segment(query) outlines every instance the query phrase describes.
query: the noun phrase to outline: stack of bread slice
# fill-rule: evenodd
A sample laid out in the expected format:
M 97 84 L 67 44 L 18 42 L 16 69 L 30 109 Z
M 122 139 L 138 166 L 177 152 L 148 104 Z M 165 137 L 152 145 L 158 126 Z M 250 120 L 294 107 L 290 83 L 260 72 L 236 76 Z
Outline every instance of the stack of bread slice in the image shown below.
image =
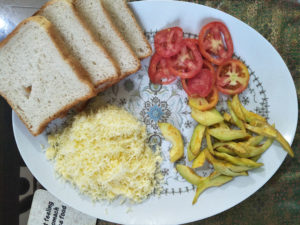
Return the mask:
M 71 108 L 95 96 L 99 92 L 107 88 L 140 69 L 140 59 L 146 58 L 152 54 L 152 49 L 125 0 L 52 0 L 47 3 L 31 17 L 20 23 L 17 27 L 5 40 L 0 43 L 0 93 L 8 102 L 33 135 L 37 135 L 43 132 L 48 123 L 58 117 Z

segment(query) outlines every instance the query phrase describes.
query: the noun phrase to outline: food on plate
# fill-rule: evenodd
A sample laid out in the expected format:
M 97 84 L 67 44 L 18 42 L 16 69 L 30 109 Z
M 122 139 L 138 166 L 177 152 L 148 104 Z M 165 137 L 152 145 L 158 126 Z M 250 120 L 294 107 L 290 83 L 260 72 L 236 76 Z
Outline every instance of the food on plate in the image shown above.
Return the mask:
M 190 98 L 199 98 L 197 97 L 203 98 L 207 97 L 212 91 L 213 86 L 214 82 L 214 76 L 210 70 L 206 69 L 203 69 L 192 78 L 190 79 L 181 79 L 182 86 L 185 91 L 189 97 Z
M 213 87 L 211 93 L 210 91 L 209 95 L 204 98 L 202 97 L 189 97 L 189 99 L 188 103 L 191 108 L 194 108 L 198 110 L 203 111 L 209 110 L 213 108 L 217 105 L 219 98 L 219 96 L 218 91 L 216 87 Z
M 197 156 L 192 153 L 189 147 L 187 149 L 187 154 L 189 162 L 190 161 L 194 160 Z
M 255 124 L 251 125 L 246 123 L 245 125 L 246 129 L 250 130 L 251 131 L 260 135 L 261 135 L 272 138 L 276 138 L 277 134 L 276 129 L 270 125 L 266 122 L 263 122 L 258 120 L 254 121 L 252 119 L 251 123 L 255 122 Z
M 204 98 L 208 96 L 208 95 L 212 93 L 212 89 L 214 88 L 215 77 L 213 73 L 208 69 L 202 69 L 201 71 L 192 78 L 190 79 L 181 79 L 181 82 L 182 86 L 189 98 L 199 98 L 197 97 Z
M 183 30 L 179 27 L 170 27 L 157 32 L 154 38 L 155 42 L 155 48 L 156 52 L 151 59 L 148 72 L 150 81 L 155 84 L 167 85 L 173 83 L 177 78 L 181 79 L 181 84 L 189 99 L 189 106 L 200 111 L 206 111 L 212 109 L 217 105 L 219 98 L 218 91 L 228 95 L 232 95 L 240 93 L 247 88 L 249 80 L 249 72 L 244 63 L 239 60 L 232 58 L 233 54 L 233 44 L 231 36 L 227 27 L 223 22 L 215 21 L 205 25 L 201 30 L 198 39 L 192 38 L 183 38 Z M 190 158 L 193 158 L 192 154 L 189 153 Z
M 236 154 L 241 157 L 245 157 L 249 158 L 254 157 L 258 155 L 260 155 L 268 149 L 272 144 L 274 140 L 275 139 L 269 138 L 262 144 L 260 144 L 256 146 L 249 146 L 242 142 L 239 142 L 238 145 L 233 146 L 231 142 L 227 144 L 232 146 L 231 147 Z
M 273 126 L 267 123 L 265 118 L 246 109 L 242 105 L 239 100 L 238 95 L 234 95 L 233 98 L 232 102 L 236 102 L 234 103 L 238 106 L 232 109 L 234 109 L 239 108 L 235 111 L 238 111 L 240 108 L 244 116 L 241 116 L 241 118 L 244 118 L 244 121 L 249 123 L 248 125 L 246 122 L 245 127 L 248 129 L 253 132 L 261 135 L 267 137 L 275 138 L 280 144 L 287 153 L 292 157 L 294 157 L 294 153 L 289 144 L 278 130 Z
M 82 112 L 74 116 L 68 125 L 58 132 L 49 135 L 48 140 L 50 145 L 46 153 L 49 159 L 53 159 L 56 173 L 62 178 L 75 186 L 82 193 L 89 196 L 94 200 L 113 200 L 119 197 L 124 197 L 134 202 L 140 202 L 146 198 L 149 194 L 153 193 L 155 188 L 159 188 L 162 177 L 160 173 L 160 163 L 162 160 L 159 150 L 154 151 L 147 145 L 147 135 L 145 125 L 135 119 L 135 117 L 125 110 L 112 105 L 101 105 L 96 99 Z
M 232 39 L 229 31 L 227 27 L 224 23 L 218 21 L 214 21 L 205 25 L 201 30 L 199 34 L 199 46 L 202 56 L 214 64 L 220 65 L 224 62 L 232 57 L 234 49 Z
M 212 164 L 215 170 L 216 171 L 221 174 L 234 177 L 237 176 L 246 176 L 249 174 L 245 172 L 251 169 L 254 169 L 246 166 L 238 166 L 234 165 L 231 163 L 224 160 L 222 160 L 218 159 L 211 154 L 206 148 L 205 151 L 204 151 L 206 159 Z
M 155 35 L 154 40 L 155 49 L 157 53 L 158 54 L 163 57 L 167 58 L 177 54 L 181 50 L 183 37 L 183 32 L 181 28 L 179 27 L 171 27 L 173 28 L 168 28 L 160 31 Z
M 104 48 L 84 23 L 79 16 L 71 2 L 68 0 L 52 0 L 44 5 L 36 14 L 46 17 L 54 26 L 64 40 L 64 44 L 70 52 L 80 63 L 88 73 L 91 80 L 96 87 L 106 82 L 118 79 L 119 75 L 119 69 L 116 63 L 113 61 Z
M 0 44 L 0 62 L 7 62 L 0 67 L 0 74 L 12 74 L 11 78 L 6 76 L 0 87 L 0 92 L 8 100 L 34 136 L 41 133 L 47 124 L 75 105 L 96 95 L 96 90 L 101 91 L 139 69 L 141 65 L 139 60 L 150 55 L 152 50 L 132 13 L 124 0 L 111 1 L 107 0 L 52 0 L 41 8 L 36 14 L 41 15 L 32 17 L 22 22 L 14 32 Z M 257 162 L 262 154 L 277 140 L 290 155 L 294 154 L 289 144 L 274 126 L 267 122 L 266 118 L 249 111 L 242 106 L 237 95 L 247 88 L 249 80 L 249 72 L 246 65 L 239 60 L 233 58 L 233 45 L 230 33 L 226 25 L 220 22 L 212 22 L 202 28 L 198 39 L 183 38 L 183 30 L 179 27 L 173 27 L 157 32 L 154 39 L 156 51 L 150 60 L 149 75 L 151 82 L 158 84 L 169 84 L 180 78 L 183 87 L 188 96 L 191 109 L 191 116 L 199 123 L 194 131 L 187 150 L 188 159 L 192 161 L 192 168 L 178 163 L 176 168 L 183 178 L 197 187 L 193 205 L 204 190 L 210 187 L 223 185 L 237 176 L 248 176 L 248 171 L 261 167 L 263 163 Z M 134 202 L 141 202 L 156 190 L 160 190 L 160 183 L 163 177 L 159 170 L 162 159 L 159 150 L 153 152 L 148 145 L 146 127 L 135 119 L 128 111 L 111 105 L 99 105 L 98 99 L 94 99 L 85 110 L 76 115 L 59 131 L 48 136 L 49 147 L 46 152 L 47 158 L 54 161 L 57 174 L 94 200 L 113 200 L 121 196 Z M 170 153 L 170 162 L 176 162 L 184 156 L 184 144 L 179 130 L 169 123 L 158 123 L 161 132 L 166 139 L 172 142 Z M 227 103 L 229 113 L 222 114 L 215 109 L 219 98 L 218 91 L 228 95 L 235 95 Z M 207 177 L 200 177 L 194 169 L 203 166 L 207 160 L 212 165 L 215 171 Z M 206 146 L 202 150 L 202 140 L 205 134 Z M 99 71 L 95 68 L 101 64 Z
M 74 0 L 75 7 L 78 11 L 80 15 L 88 25 L 90 29 L 95 35 L 97 38 L 103 45 L 111 56 L 117 63 L 120 68 L 121 73 L 121 77 L 118 79 L 121 79 L 139 70 L 141 65 L 139 60 L 135 54 L 116 27 L 113 22 L 109 14 L 105 9 L 99 0 Z
M 214 65 L 212 63 L 205 59 L 203 59 L 202 69 L 208 69 L 213 75 L 213 84 L 215 84 L 216 78 Z M 187 38 L 187 40 L 191 41 L 196 44 L 198 51 L 200 52 L 198 39 L 195 39 Z M 186 93 L 190 96 L 187 91 Z
M 236 156 L 237 155 L 233 149 L 235 148 L 239 148 L 239 145 L 237 143 L 233 142 L 217 142 L 213 144 L 213 148 L 218 151 L 221 152 L 232 155 L 232 156 Z
M 168 68 L 167 60 L 158 54 L 156 53 L 154 53 L 154 54 L 152 57 L 150 62 L 148 71 L 150 80 L 152 83 L 159 84 L 169 84 L 178 78 L 176 76 L 172 75 Z
M 244 121 L 249 123 L 253 120 L 257 120 L 257 119 L 261 121 L 266 121 L 266 118 L 262 117 L 262 116 L 247 110 L 240 102 L 238 95 L 234 95 L 232 99 L 232 106 L 234 111 L 239 118 Z
M 197 157 L 195 159 L 192 164 L 192 168 L 196 168 L 201 167 L 204 165 L 205 161 L 206 157 L 205 159 L 205 154 L 204 150 L 202 151 L 201 151 Z M 189 161 L 191 161 L 190 159 Z
M 204 179 L 199 185 L 197 185 L 196 193 L 193 200 L 192 204 L 194 204 L 197 202 L 198 198 L 202 192 L 208 188 L 213 187 L 217 187 L 222 185 L 232 180 L 233 178 L 233 177 L 222 175 L 218 173 L 212 172 L 214 173 Z
M 276 140 L 283 148 L 291 157 L 294 157 L 294 153 L 290 145 L 287 141 L 278 130 L 276 130 L 277 132 L 276 138 L 275 138 Z
M 208 131 L 209 134 L 219 140 L 224 141 L 229 141 L 233 140 L 246 138 L 250 136 L 248 133 L 242 130 L 233 129 L 229 129 L 229 130 L 225 128 L 217 127 L 219 128 L 210 128 Z
M 225 112 L 224 112 L 223 116 L 225 121 L 227 122 L 234 123 L 234 122 L 231 115 L 229 113 Z
M 200 176 L 196 173 L 195 174 L 194 170 L 187 166 L 181 164 L 177 164 L 176 167 L 176 168 L 180 175 L 186 179 L 186 180 L 192 184 L 197 185 L 202 181 L 206 178 L 204 178 Z
M 251 159 L 253 161 L 257 162 L 259 158 L 260 158 L 262 154 L 260 154 L 253 157 L 248 158 Z
M 205 126 L 210 126 L 221 122 L 224 120 L 221 114 L 214 108 L 211 109 L 206 111 L 201 111 L 195 108 L 192 108 L 191 115 L 194 120 L 195 120 L 199 123 Z
M 223 121 L 213 126 L 217 127 L 221 127 L 226 129 L 230 129 L 229 125 L 227 124 Z M 223 116 L 224 118 L 224 115 Z
M 216 80 L 215 68 L 214 67 L 208 60 L 204 59 L 203 62 L 203 67 L 201 68 L 206 69 L 207 69 L 212 73 L 213 77 L 213 84 L 215 84 Z
M 259 144 L 259 143 L 263 141 L 264 137 L 265 136 L 257 135 L 259 136 L 254 136 L 248 139 L 246 143 L 247 145 L 251 146 L 255 146 Z
M 101 0 L 101 2 L 113 20 L 114 23 L 125 39 L 130 46 L 138 57 L 138 58 L 142 59 L 147 57 L 151 55 L 152 49 L 148 41 L 145 36 L 143 31 L 137 22 L 134 15 L 128 5 L 126 0 Z
M 206 139 L 207 149 L 210 153 L 214 154 L 214 151 L 211 138 L 209 131 L 209 128 L 207 128 L 205 133 Z
M 247 88 L 249 80 L 249 72 L 247 66 L 239 60 L 235 59 L 231 59 L 224 62 L 219 66 L 216 75 L 217 73 L 217 80 L 216 82 L 218 90 L 223 93 L 226 94 L 232 95 L 241 93 L 243 91 Z
M 235 165 L 250 167 L 257 168 L 262 166 L 263 165 L 262 163 L 258 163 L 247 158 L 243 158 L 232 156 L 229 154 L 216 151 L 215 150 L 214 155 L 217 157 L 224 160 L 229 162 Z
M 191 168 L 184 165 L 175 165 L 178 171 L 184 179 L 197 186 L 196 194 L 192 203 L 195 204 L 199 196 L 206 188 L 214 186 L 219 186 L 231 180 L 237 176 L 248 176 L 248 171 L 262 167 L 264 163 L 256 162 L 261 156 L 272 144 L 276 139 L 293 158 L 294 154 L 288 143 L 275 127 L 268 124 L 265 118 L 244 108 L 239 100 L 238 95 L 234 95 L 231 100 L 227 100 L 229 113 L 225 112 L 222 116 L 216 109 L 204 111 L 203 112 L 192 108 L 192 117 L 200 123 L 197 125 L 191 138 L 190 145 L 187 150 L 187 156 L 189 161 L 193 160 Z M 211 163 L 214 169 L 213 173 L 207 177 L 202 177 L 198 175 L 194 169 L 201 167 L 205 164 L 206 160 Z M 195 135 L 201 127 L 201 139 L 196 141 Z M 206 144 L 202 147 L 202 138 L 204 132 L 205 134 Z M 191 143 L 195 146 L 197 151 L 191 151 Z
M 190 79 L 188 79 L 186 80 L 187 86 L 187 88 L 190 94 L 190 97 L 194 97 L 193 96 L 205 98 L 206 97 L 212 92 L 213 84 L 213 79 L 214 75 L 207 69 L 202 69 L 197 75 Z
M 183 157 L 184 153 L 184 147 L 183 142 L 180 131 L 172 125 L 168 123 L 158 123 L 158 125 L 164 137 L 172 143 L 172 147 L 170 150 L 170 161 L 173 162 L 177 161 L 178 160 Z
M 228 109 L 233 121 L 241 130 L 246 131 L 245 128 L 245 127 L 242 120 L 239 119 L 235 112 L 235 110 L 233 110 L 232 103 L 229 99 L 227 102 Z
M 179 52 L 175 55 L 172 56 L 167 59 L 168 63 L 168 67 L 171 73 L 181 78 L 182 79 L 186 79 L 195 77 L 201 70 L 202 69 L 203 61 L 202 57 L 195 43 L 189 39 L 185 39 L 182 41 L 182 45 Z
M 268 138 L 263 142 L 263 138 L 261 141 L 254 145 L 250 145 L 249 146 L 248 141 L 244 142 L 225 142 L 221 143 L 219 142 L 214 145 L 214 147 L 216 147 L 219 152 L 223 152 L 234 156 L 237 155 L 241 157 L 247 157 L 249 158 L 254 157 L 261 154 L 265 151 L 270 147 L 274 140 L 273 138 Z
M 243 121 L 246 121 L 246 117 L 244 112 L 242 111 L 242 107 L 243 107 L 240 102 L 237 94 L 233 96 L 232 99 L 231 103 L 231 107 L 233 111 L 238 118 Z
M 247 123 L 248 122 L 252 122 L 250 121 L 255 120 L 257 119 L 262 121 L 266 121 L 266 118 L 264 118 L 261 116 L 252 112 L 247 110 L 242 106 L 241 109 L 243 113 L 244 117 Z
M 61 39 L 55 35 L 54 29 L 52 25 L 46 18 L 39 16 L 33 16 L 20 23 L 17 27 L 5 40 L 0 43 L 0 93 L 4 97 L 27 127 L 30 132 L 35 136 L 41 133 L 50 121 L 60 116 L 64 111 L 69 109 L 81 101 L 87 100 L 95 95 L 93 84 L 89 80 L 80 64 L 67 52 Z
M 200 124 L 198 124 L 195 128 L 192 135 L 188 148 L 188 151 L 191 151 L 196 157 L 199 154 L 202 142 L 203 137 L 205 132 L 206 127 Z

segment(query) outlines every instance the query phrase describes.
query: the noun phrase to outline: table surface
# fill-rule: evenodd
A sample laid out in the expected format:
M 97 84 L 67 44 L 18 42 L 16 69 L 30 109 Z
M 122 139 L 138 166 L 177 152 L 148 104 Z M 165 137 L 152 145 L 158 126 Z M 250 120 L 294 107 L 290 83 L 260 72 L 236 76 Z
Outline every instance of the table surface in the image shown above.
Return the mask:
M 232 225 L 238 224 L 249 225 L 275 225 L 279 224 L 289 225 L 300 224 L 300 155 L 299 151 L 300 143 L 300 125 L 299 122 L 292 147 L 295 152 L 295 158 L 287 157 L 278 171 L 261 189 L 249 198 L 238 205 L 222 213 L 210 218 L 189 224 Z M 258 0 L 254 1 L 250 0 L 218 0 L 204 1 L 200 0 L 198 1 L 189 1 L 209 6 L 221 10 L 234 16 L 251 26 L 264 36 L 278 51 L 286 63 L 293 77 L 297 90 L 298 99 L 300 99 L 300 8 L 299 0 Z M 30 209 L 33 194 L 35 189 L 42 188 L 27 168 L 19 154 L 13 135 L 11 117 L 11 109 L 2 97 L 0 97 L 0 217 L 0 224 L 7 225 L 23 225 L 27 224 L 28 213 Z M 11 30 L 14 26 L 14 23 L 19 22 L 22 18 L 22 12 L 26 13 L 29 10 L 40 7 L 46 0 L 0 0 L 0 19 L 11 16 Z M 10 30 L 1 31 L 1 20 L 0 23 L 0 41 Z M 97 224 L 114 224 L 104 221 L 98 220 Z

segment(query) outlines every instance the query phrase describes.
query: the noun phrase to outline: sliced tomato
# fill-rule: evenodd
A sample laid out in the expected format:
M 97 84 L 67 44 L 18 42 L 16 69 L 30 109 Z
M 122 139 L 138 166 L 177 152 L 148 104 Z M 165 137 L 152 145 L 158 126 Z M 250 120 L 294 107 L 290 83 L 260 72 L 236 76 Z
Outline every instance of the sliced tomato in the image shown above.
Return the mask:
M 181 80 L 183 88 L 190 97 L 206 97 L 211 92 L 213 85 L 213 74 L 207 69 L 202 69 L 196 76 L 190 79 L 183 79 Z
M 249 72 L 247 68 L 244 63 L 239 60 L 235 59 L 231 59 L 221 64 L 223 65 L 220 65 L 217 71 L 217 82 L 216 82 L 218 90 L 223 93 L 231 95 L 240 93 L 246 89 L 248 85 L 249 79 Z
M 200 97 L 190 97 L 189 99 L 189 103 L 190 107 L 196 108 L 197 109 L 203 111 L 211 109 L 217 105 L 219 97 L 217 88 L 215 87 L 213 87 L 213 88 L 208 96 L 204 98 Z
M 184 40 L 188 40 L 194 42 L 198 47 L 198 41 L 199 43 L 198 39 L 194 38 L 187 38 Z M 200 50 L 199 49 L 199 51 L 200 51 Z
M 202 69 L 196 76 L 190 79 L 188 79 L 187 84 L 188 88 L 191 92 L 191 93 L 195 94 L 200 97 L 205 97 L 211 92 L 213 84 L 213 74 L 207 69 Z
M 215 84 L 216 80 L 216 73 L 213 65 L 208 61 L 204 59 L 203 62 L 203 67 L 201 68 L 206 69 L 210 70 L 210 71 L 213 75 L 213 84 Z
M 215 83 L 216 79 L 215 69 L 211 62 L 207 61 L 209 60 L 203 59 L 203 64 L 202 68 L 204 68 L 208 69 L 212 72 L 214 76 L 213 75 L 214 80 L 213 78 L 213 83 Z M 189 40 L 193 42 L 197 45 L 199 52 L 200 52 L 199 46 L 199 42 L 198 39 L 188 38 L 186 39 Z
M 189 90 L 187 86 L 187 79 L 181 79 L 181 83 L 184 90 L 188 96 L 193 96 L 193 95 Z
M 203 68 L 210 70 L 212 73 L 215 73 L 215 70 L 213 66 L 208 60 L 204 59 L 203 62 Z
M 151 82 L 155 84 L 169 84 L 176 80 L 178 78 L 177 77 L 171 74 L 168 68 L 167 64 L 167 60 L 163 57 L 156 53 L 152 56 L 152 57 L 150 62 L 148 71 L 149 77 Z
M 204 59 L 203 60 L 203 68 L 207 68 L 208 69 L 212 72 L 216 71 L 215 70 L 212 64 L 208 60 Z M 191 41 L 196 44 L 200 53 L 201 53 L 200 50 L 199 45 L 199 41 L 198 39 L 190 38 L 188 38 L 184 40 L 188 40 Z
M 171 73 L 183 79 L 191 78 L 195 76 L 202 69 L 203 61 L 202 57 L 195 42 L 189 39 L 184 39 L 182 48 L 181 49 L 177 54 L 169 58 L 168 59 L 168 66 Z
M 179 27 L 171 27 L 157 32 L 154 38 L 154 43 L 156 51 L 158 54 L 164 57 L 170 57 L 177 54 L 180 50 L 182 46 L 183 34 L 183 30 Z
M 201 54 L 208 60 L 213 63 L 217 65 L 220 65 L 227 60 L 232 57 L 233 53 L 233 44 L 231 36 L 229 31 L 227 27 L 224 23 L 220 22 L 211 22 L 203 27 L 200 32 L 199 35 L 199 46 Z

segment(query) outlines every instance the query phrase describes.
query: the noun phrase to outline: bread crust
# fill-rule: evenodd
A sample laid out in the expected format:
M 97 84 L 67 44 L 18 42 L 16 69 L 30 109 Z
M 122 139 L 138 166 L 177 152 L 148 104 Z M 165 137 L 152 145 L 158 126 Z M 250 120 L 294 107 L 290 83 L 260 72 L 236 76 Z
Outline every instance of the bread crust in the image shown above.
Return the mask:
M 130 15 L 134 21 L 139 31 L 140 31 L 144 41 L 145 41 L 145 42 L 147 46 L 148 51 L 149 49 L 149 53 L 146 55 L 142 57 L 140 57 L 140 59 L 144 59 L 152 55 L 153 51 L 151 46 L 142 29 L 140 24 L 137 20 L 137 19 L 134 15 L 133 11 L 132 10 L 129 6 L 126 0 L 122 0 L 125 2 L 125 7 L 127 8 Z
M 91 38 L 93 43 L 104 53 L 105 57 L 107 57 L 113 65 L 115 69 L 116 73 L 113 76 L 101 81 L 94 83 L 95 88 L 96 88 L 100 85 L 106 82 L 118 79 L 118 78 L 120 75 L 120 69 L 117 62 L 113 59 L 107 51 L 97 39 L 94 34 L 88 27 L 88 26 L 84 21 L 84 20 L 79 14 L 75 8 L 74 2 L 71 0 L 51 0 L 43 5 L 34 15 L 38 15 L 42 13 L 42 11 L 50 5 L 54 4 L 57 2 L 64 2 L 69 5 L 75 16 L 78 20 L 86 32 Z
M 101 0 L 99 0 L 100 7 L 101 7 L 105 15 L 110 23 L 110 25 L 114 31 L 119 37 L 125 45 L 130 51 L 131 53 L 134 57 L 139 63 L 138 67 L 131 71 L 129 71 L 125 73 L 121 73 L 121 75 L 116 79 L 110 82 L 105 86 L 101 88 L 97 89 L 97 93 L 103 92 L 104 91 L 115 84 L 119 82 L 130 75 L 135 73 L 141 69 L 141 63 L 139 59 L 134 52 L 127 42 L 125 40 L 123 36 L 119 31 L 114 24 L 112 19 L 106 9 L 105 9 L 103 4 Z M 152 49 L 146 38 L 146 42 L 149 44 L 150 48 L 151 51 L 149 55 L 153 54 L 152 53 Z M 72 1 L 76 10 L 76 8 L 75 4 L 76 0 L 69 0 Z M 132 13 L 131 16 L 134 16 Z
M 97 90 L 97 94 L 104 91 L 110 87 L 118 83 L 122 80 L 129 76 L 130 75 L 137 72 L 140 68 L 138 68 L 135 72 L 131 73 L 122 74 L 124 75 L 120 77 L 116 80 L 112 82 L 110 82 L 105 86 L 99 89 L 95 89 Z
M 145 38 L 144 32 L 141 27 L 136 18 L 133 12 L 129 6 L 126 0 L 122 0 L 123 4 L 134 22 L 142 37 L 147 46 L 148 52 L 148 54 L 138 58 L 141 59 L 141 60 L 146 58 L 152 55 L 152 48 L 149 42 L 146 37 Z M 102 0 L 101 0 L 101 4 L 103 5 L 104 8 L 104 2 L 103 4 Z
M 34 137 L 42 133 L 49 122 L 59 117 L 66 111 L 81 102 L 89 99 L 95 96 L 96 92 L 93 85 L 87 76 L 86 72 L 76 60 L 70 55 L 68 51 L 64 46 L 62 41 L 59 36 L 56 35 L 56 31 L 50 22 L 45 18 L 41 16 L 33 16 L 23 20 L 4 40 L 0 44 L 0 49 L 9 42 L 11 38 L 15 36 L 23 26 L 30 22 L 34 22 L 39 24 L 42 27 L 52 40 L 55 47 L 64 60 L 70 65 L 78 79 L 89 87 L 90 91 L 87 95 L 81 97 L 57 111 L 56 113 L 49 117 L 44 120 L 40 125 L 36 132 L 32 130 L 32 126 L 25 122 L 21 115 L 15 107 L 16 107 L 7 97 L 4 93 L 0 93 L 12 108 Z
M 123 73 L 122 76 L 121 76 L 117 79 L 111 82 L 110 82 L 105 86 L 101 88 L 97 89 L 96 88 L 97 94 L 104 91 L 115 84 L 116 84 L 130 75 L 131 75 L 135 73 L 139 70 L 140 70 L 141 66 L 140 64 L 139 68 L 138 68 L 134 71 L 133 72 Z
M 138 63 L 139 64 L 136 69 L 135 69 L 131 71 L 127 71 L 126 73 L 122 73 L 121 71 L 121 75 L 117 82 L 131 74 L 135 73 L 136 72 L 141 68 L 141 64 L 139 59 L 136 55 L 132 49 L 126 41 L 123 36 L 118 30 L 114 24 L 106 9 L 104 7 L 101 1 L 99 0 L 100 7 L 101 7 L 104 13 L 104 14 L 108 20 L 110 24 L 110 25 L 114 31 L 121 40 L 126 47 L 127 47 L 131 54 L 135 59 Z

